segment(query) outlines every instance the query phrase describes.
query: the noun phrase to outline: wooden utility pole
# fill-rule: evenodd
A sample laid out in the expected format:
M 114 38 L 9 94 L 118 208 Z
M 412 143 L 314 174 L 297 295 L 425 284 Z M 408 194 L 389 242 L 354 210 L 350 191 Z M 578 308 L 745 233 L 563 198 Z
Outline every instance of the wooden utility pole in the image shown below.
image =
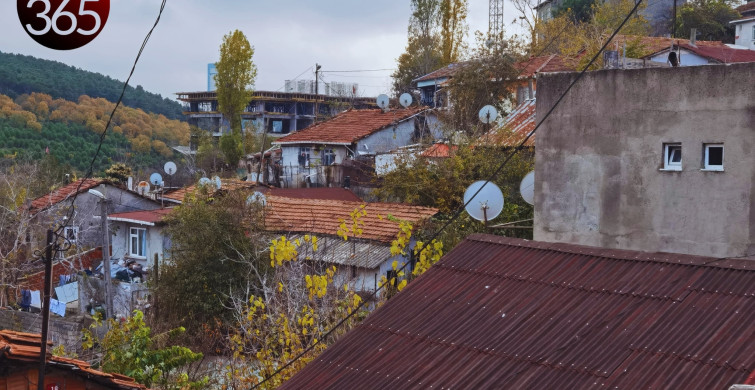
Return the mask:
M 46 365 L 47 345 L 49 326 L 52 274 L 52 265 L 55 242 L 54 232 L 48 229 L 47 234 L 45 260 L 44 279 L 42 309 L 42 329 L 41 340 L 40 359 L 38 371 L 38 375 L 37 390 L 44 390 L 44 381 Z
M 102 247 L 103 265 L 106 299 L 106 315 L 108 319 L 113 318 L 113 299 L 111 275 L 109 233 L 107 215 L 107 201 L 104 197 L 100 199 L 101 211 L 101 219 L 103 236 Z

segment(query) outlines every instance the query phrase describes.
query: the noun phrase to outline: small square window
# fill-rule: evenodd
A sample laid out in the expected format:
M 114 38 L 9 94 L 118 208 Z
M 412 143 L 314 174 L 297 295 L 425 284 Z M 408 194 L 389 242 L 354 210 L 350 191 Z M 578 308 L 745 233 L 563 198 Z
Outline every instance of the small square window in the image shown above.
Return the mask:
M 64 228 L 64 235 L 66 240 L 71 243 L 75 243 L 77 242 L 78 232 L 78 227 L 73 227 L 69 226 Z
M 664 145 L 664 163 L 663 170 L 682 170 L 682 149 L 681 144 L 677 143 L 669 143 Z
M 704 144 L 704 170 L 714 170 L 723 171 L 724 148 L 723 144 Z

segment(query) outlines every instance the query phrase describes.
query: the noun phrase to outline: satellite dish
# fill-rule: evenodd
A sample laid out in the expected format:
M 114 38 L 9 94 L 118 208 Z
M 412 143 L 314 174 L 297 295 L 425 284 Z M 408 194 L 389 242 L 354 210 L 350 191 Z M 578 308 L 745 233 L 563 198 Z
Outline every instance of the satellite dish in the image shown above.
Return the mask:
M 377 98 L 377 104 L 381 109 L 385 110 L 388 108 L 389 104 L 389 98 L 388 96 L 384 94 L 380 94 Z
M 481 221 L 486 222 L 495 218 L 501 213 L 504 203 L 503 195 L 499 187 L 492 182 L 478 181 L 470 185 L 466 190 L 464 194 L 464 203 L 467 204 L 466 210 L 472 218 Z
M 212 182 L 209 178 L 205 177 L 203 177 L 199 179 L 199 186 L 206 186 L 212 183 Z
M 177 169 L 177 167 L 175 163 L 171 161 L 170 161 L 166 163 L 165 162 L 164 169 L 165 173 L 172 176 L 172 175 L 176 173 Z
M 531 171 L 524 177 L 520 185 L 520 193 L 525 202 L 531 205 L 534 205 L 534 186 L 535 172 Z
M 412 96 L 408 93 L 404 93 L 400 96 L 399 100 L 401 105 L 405 108 L 406 108 L 411 105 L 413 101 Z
M 150 180 L 149 181 L 152 185 L 159 186 L 163 185 L 163 181 L 162 176 L 158 173 L 154 173 L 150 176 Z
M 215 176 L 211 179 L 214 184 L 217 190 L 220 190 L 222 186 L 222 182 L 219 176 Z
M 489 124 L 493 122 L 497 118 L 498 114 L 497 110 L 494 106 L 490 105 L 485 105 L 479 112 L 479 119 L 484 123 Z
M 262 193 L 258 191 L 256 191 L 246 199 L 246 206 L 250 206 L 254 203 L 259 203 L 260 205 L 264 207 L 267 205 L 266 196 Z
M 150 185 L 148 182 L 144 181 L 140 181 L 137 185 L 137 193 L 144 196 L 148 194 L 150 190 Z

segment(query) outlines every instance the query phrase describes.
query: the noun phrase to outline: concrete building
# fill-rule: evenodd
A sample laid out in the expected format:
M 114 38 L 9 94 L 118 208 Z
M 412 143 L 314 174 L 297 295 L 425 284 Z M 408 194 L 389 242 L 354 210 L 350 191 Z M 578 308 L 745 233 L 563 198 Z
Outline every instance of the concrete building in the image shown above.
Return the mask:
M 572 89 L 538 131 L 537 142 L 534 239 L 539 241 L 572 243 L 599 247 L 680 253 L 719 257 L 755 256 L 755 156 L 751 151 L 755 141 L 755 89 L 750 81 L 755 79 L 755 63 L 629 70 L 606 70 L 587 73 Z M 538 123 L 576 74 L 560 73 L 540 76 L 536 111 Z
M 735 26 L 735 45 L 747 48 L 751 50 L 755 50 L 755 0 L 748 0 L 747 3 L 736 8 L 739 13 L 741 14 L 742 18 L 731 22 L 730 23 Z
M 209 63 L 208 66 L 207 86 L 207 90 L 208 92 L 217 90 L 216 89 L 214 77 L 217 73 L 216 65 L 213 63 Z
M 316 85 L 316 80 L 285 80 L 285 91 L 289 93 L 323 94 L 327 96 L 344 97 L 351 97 L 356 96 L 359 88 L 359 83 L 331 82 L 327 82 L 319 80 Z
M 255 91 L 249 104 L 241 115 L 244 131 L 266 132 L 271 136 L 282 136 L 302 129 L 312 125 L 317 117 L 318 121 L 326 119 L 349 108 L 365 108 L 376 107 L 375 98 L 352 98 L 300 93 L 290 93 L 263 91 Z M 228 131 L 229 125 L 222 117 L 218 109 L 217 95 L 215 91 L 206 92 L 177 92 L 178 98 L 183 103 L 184 113 L 187 117 L 189 124 L 208 131 L 218 138 L 224 132 Z

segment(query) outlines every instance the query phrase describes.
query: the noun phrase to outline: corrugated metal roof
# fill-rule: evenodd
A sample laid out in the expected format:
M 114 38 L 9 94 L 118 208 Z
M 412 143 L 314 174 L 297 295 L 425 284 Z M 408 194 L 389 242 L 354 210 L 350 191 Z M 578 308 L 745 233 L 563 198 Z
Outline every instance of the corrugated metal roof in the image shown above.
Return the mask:
M 480 138 L 477 142 L 478 145 L 517 146 L 535 129 L 536 123 L 536 99 L 532 98 L 524 101 L 511 112 L 506 117 L 502 126 L 491 130 Z M 534 135 L 526 141 L 526 146 L 534 146 L 535 142 L 535 137 Z
M 755 262 L 720 263 L 719 259 L 673 254 L 648 253 L 536 242 L 485 235 L 472 235 L 427 272 L 378 309 L 283 385 L 283 389 L 304 388 L 332 389 L 355 388 L 437 388 L 648 389 L 726 389 L 732 384 L 743 383 L 755 367 Z
M 318 250 L 310 255 L 313 260 L 327 263 L 351 266 L 355 266 L 360 268 L 373 269 L 377 268 L 387 260 L 391 258 L 390 248 L 389 244 L 352 239 L 346 241 L 339 237 L 318 236 Z M 293 235 L 289 240 L 301 239 L 303 235 Z

